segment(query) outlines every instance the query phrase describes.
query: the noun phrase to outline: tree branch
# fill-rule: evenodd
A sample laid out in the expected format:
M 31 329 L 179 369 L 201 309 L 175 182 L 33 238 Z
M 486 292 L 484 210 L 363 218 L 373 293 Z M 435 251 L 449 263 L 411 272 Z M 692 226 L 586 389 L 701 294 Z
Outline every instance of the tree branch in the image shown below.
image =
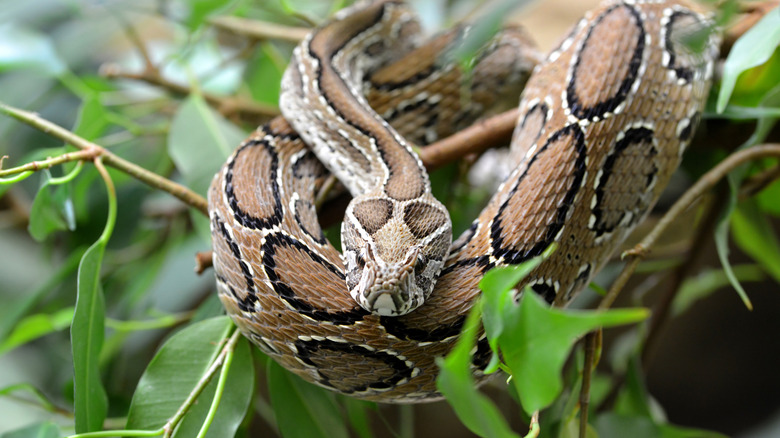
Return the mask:
M 200 92 L 204 99 L 226 117 L 238 113 L 267 117 L 272 117 L 278 115 L 279 111 L 277 107 L 263 104 L 247 100 L 239 97 L 231 96 L 220 96 L 210 93 Z M 192 93 L 192 88 L 169 80 L 160 75 L 154 70 L 147 70 L 141 73 L 136 73 L 124 72 L 115 64 L 104 64 L 100 69 L 100 73 L 105 77 L 109 79 L 128 79 L 142 81 L 165 89 L 176 95 L 182 96 L 186 96 Z
M 73 133 L 62 127 L 42 118 L 35 113 L 23 110 L 0 103 L 0 111 L 30 126 L 83 150 L 95 154 L 93 158 L 102 157 L 105 164 L 120 170 L 153 187 L 169 193 L 208 216 L 206 199 L 184 186 L 167 179 L 119 157 L 106 149 Z
M 299 27 L 287 26 L 261 21 L 232 16 L 220 16 L 211 18 L 208 20 L 210 24 L 222 30 L 260 40 L 272 39 L 288 41 L 295 43 L 299 42 L 312 30 L 304 27 Z

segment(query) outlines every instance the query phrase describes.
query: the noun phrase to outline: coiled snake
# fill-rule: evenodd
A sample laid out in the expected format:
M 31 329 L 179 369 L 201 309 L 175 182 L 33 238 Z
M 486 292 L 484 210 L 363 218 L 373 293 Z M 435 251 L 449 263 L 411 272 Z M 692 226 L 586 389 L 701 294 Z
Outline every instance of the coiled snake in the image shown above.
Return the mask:
M 518 264 L 540 254 L 556 241 L 558 249 L 524 281 L 549 302 L 562 306 L 584 287 L 626 235 L 647 214 L 675 170 L 699 120 L 709 87 L 719 42 L 707 18 L 693 6 L 673 0 L 610 0 L 587 14 L 537 68 L 526 85 L 511 146 L 512 171 L 470 228 L 447 249 L 450 231 L 446 210 L 431 196 L 425 171 L 408 143 L 432 139 L 462 127 L 522 83 L 535 60 L 532 49 L 517 49 L 525 37 L 511 30 L 496 38 L 477 58 L 471 88 L 460 86 L 457 67 L 435 68 L 433 52 L 460 38 L 462 30 L 453 31 L 401 58 L 399 52 L 413 48 L 417 25 L 406 6 L 396 1 L 379 0 L 346 8 L 299 45 L 283 82 L 282 116 L 261 127 L 235 151 L 214 179 L 208 195 L 218 290 L 223 304 L 243 333 L 276 361 L 307 380 L 345 394 L 376 401 L 411 402 L 436 399 L 436 358 L 445 355 L 455 344 L 465 317 L 480 295 L 477 285 L 485 272 L 494 267 Z M 323 236 L 314 207 L 315 189 L 327 172 L 301 139 L 305 140 L 354 195 L 341 232 L 346 237 L 344 260 Z M 485 340 L 480 339 L 473 360 L 475 378 L 480 381 L 491 352 Z M 396 127 L 395 131 L 371 109 L 370 104 Z M 465 90 L 472 98 L 468 105 L 458 93 Z

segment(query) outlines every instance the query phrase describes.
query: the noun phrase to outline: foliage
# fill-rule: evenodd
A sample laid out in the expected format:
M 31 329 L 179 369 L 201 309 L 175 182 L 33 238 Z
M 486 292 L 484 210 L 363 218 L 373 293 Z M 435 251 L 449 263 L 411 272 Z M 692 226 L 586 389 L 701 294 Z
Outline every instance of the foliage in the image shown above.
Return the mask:
M 340 1 L 329 2 L 220 0 L 98 3 L 0 0 L 0 94 L 1 103 L 36 112 L 81 137 L 88 147 L 81 150 L 9 118 L 0 118 L 0 206 L 0 380 L 0 410 L 18 413 L 0 418 L 1 437 L 115 436 L 121 428 L 123 436 L 254 436 L 258 430 L 286 436 L 373 436 L 378 428 L 409 430 L 409 410 L 400 411 L 400 425 L 390 424 L 391 408 L 340 397 L 302 381 L 259 353 L 237 332 L 216 301 L 212 276 L 192 274 L 192 254 L 210 248 L 208 222 L 193 202 L 189 207 L 168 194 L 174 186 L 147 187 L 149 174 L 204 195 L 213 174 L 236 145 L 258 123 L 275 113 L 279 81 L 295 38 L 252 37 L 211 22 L 217 16 L 243 17 L 281 24 L 294 31 L 344 6 Z M 646 323 L 647 309 L 569 310 L 550 308 L 528 289 L 516 303 L 513 288 L 533 264 L 490 272 L 481 282 L 485 297 L 471 315 L 456 348 L 439 362 L 443 371 L 438 386 L 467 430 L 484 437 L 522 436 L 507 411 L 531 425 L 530 436 L 569 437 L 578 435 L 581 408 L 588 414 L 587 436 L 699 437 L 719 434 L 671 425 L 645 388 L 642 356 L 656 329 Z M 714 234 L 722 266 L 709 267 L 697 275 L 683 270 L 676 255 L 640 265 L 641 270 L 690 276 L 671 295 L 669 317 L 677 316 L 728 283 L 739 289 L 748 303 L 745 284 L 768 278 L 780 283 L 780 244 L 772 224 L 780 214 L 778 159 L 763 159 L 742 165 L 728 176 L 730 194 L 725 206 L 696 205 L 700 217 L 716 215 L 720 220 L 707 231 L 706 241 Z M 780 111 L 777 9 L 737 41 L 725 64 L 722 81 L 704 118 L 758 121 L 745 149 L 767 141 Z M 456 224 L 467 224 L 482 200 L 458 168 L 452 166 L 432 176 L 441 199 L 449 199 Z M 489 371 L 510 375 L 509 384 L 494 384 L 509 395 L 501 405 L 474 387 L 469 357 L 482 326 L 495 353 Z M 592 330 L 631 323 L 625 342 L 608 352 L 613 373 L 591 372 L 590 363 L 603 355 L 595 334 L 580 342 Z M 738 144 L 720 144 L 688 161 L 685 171 L 696 179 Z M 506 13 L 507 1 L 492 8 L 481 35 Z M 752 261 L 731 267 L 728 254 L 735 249 Z M 599 276 L 594 291 L 610 284 L 612 275 Z M 2 112 L 18 118 L 28 117 L 4 105 Z M 102 155 L 85 142 L 93 142 L 112 155 Z M 598 295 L 577 304 L 593 308 Z M 469 52 L 454 54 L 467 65 Z M 144 175 L 123 161 L 150 171 Z M 435 6 L 431 16 L 446 14 Z

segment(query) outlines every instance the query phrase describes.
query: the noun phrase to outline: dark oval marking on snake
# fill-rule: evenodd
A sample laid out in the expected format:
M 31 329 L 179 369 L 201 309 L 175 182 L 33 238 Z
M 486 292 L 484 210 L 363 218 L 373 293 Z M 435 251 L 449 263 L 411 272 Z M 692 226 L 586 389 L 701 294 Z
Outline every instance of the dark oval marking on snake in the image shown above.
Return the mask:
M 357 306 L 348 311 L 336 312 L 331 312 L 326 309 L 317 308 L 307 301 L 299 297 L 289 285 L 281 281 L 275 269 L 276 265 L 274 258 L 277 247 L 291 247 L 310 257 L 313 262 L 325 267 L 343 282 L 346 278 L 340 269 L 318 255 L 303 243 L 283 234 L 269 234 L 265 239 L 263 246 L 263 266 L 273 289 L 277 295 L 297 311 L 317 321 L 328 322 L 341 325 L 351 325 L 362 319 L 370 313 Z
M 573 207 L 573 202 L 582 185 L 586 171 L 587 151 L 584 134 L 577 124 L 566 126 L 550 136 L 544 145 L 530 159 L 527 166 L 515 183 L 507 198 L 499 208 L 498 212 L 491 226 L 490 234 L 494 257 L 504 259 L 504 263 L 511 264 L 518 264 L 540 255 L 554 242 L 555 238 L 565 224 L 569 212 Z M 553 218 L 546 227 L 543 238 L 535 242 L 530 248 L 504 247 L 505 236 L 502 216 L 513 197 L 522 185 L 528 173 L 553 143 L 563 139 L 567 136 L 571 141 L 569 147 L 574 149 L 575 159 L 572 179 L 568 189 L 559 204 Z
M 279 169 L 279 158 L 275 148 L 264 139 L 251 139 L 242 144 L 238 150 L 234 153 L 234 159 L 228 163 L 225 175 L 225 185 L 224 189 L 230 207 L 236 220 L 241 226 L 252 229 L 258 230 L 272 227 L 278 225 L 283 218 L 283 210 L 278 187 L 277 177 Z M 240 205 L 234 189 L 233 176 L 234 168 L 237 162 L 241 161 L 241 154 L 253 147 L 262 147 L 270 158 L 271 162 L 269 168 L 269 179 L 271 186 L 271 192 L 273 195 L 273 212 L 270 217 L 262 218 L 254 216 L 246 212 Z
M 606 114 L 613 112 L 626 98 L 630 90 L 639 77 L 639 71 L 645 47 L 645 41 L 646 33 L 639 13 L 632 6 L 621 4 L 609 8 L 595 20 L 588 30 L 579 54 L 575 59 L 571 75 L 571 80 L 567 86 L 567 102 L 572 114 L 580 119 L 592 120 L 604 118 Z M 634 46 L 627 64 L 627 72 L 613 94 L 594 103 L 586 104 L 584 102 L 589 90 L 585 91 L 578 90 L 578 84 L 588 85 L 589 80 L 596 87 L 596 91 L 601 91 L 605 80 L 599 71 L 580 69 L 582 59 L 588 55 L 589 45 L 594 45 L 593 50 L 603 57 L 607 55 L 601 47 L 602 41 L 590 41 L 594 31 L 600 30 L 602 22 L 609 16 L 623 10 L 627 11 L 633 19 L 635 28 L 638 33 Z M 615 58 L 620 62 L 625 56 L 621 48 L 616 46 L 613 50 L 616 54 Z M 606 67 L 603 63 L 608 61 L 602 59 L 601 63 L 586 62 L 592 69 L 594 65 Z M 627 33 L 628 29 L 614 29 L 608 28 L 607 31 Z
M 359 203 L 353 206 L 353 212 L 354 216 L 366 231 L 372 235 L 381 229 L 391 218 L 393 214 L 393 206 L 392 202 L 386 199 L 379 198 L 375 199 L 370 199 Z
M 592 229 L 598 236 L 612 232 L 623 222 L 627 214 L 633 214 L 628 223 L 621 226 L 629 227 L 638 221 L 641 216 L 649 206 L 646 200 L 646 191 L 651 185 L 658 171 L 657 165 L 653 164 L 653 159 L 658 152 L 652 143 L 654 132 L 646 127 L 630 128 L 625 133 L 623 138 L 615 144 L 614 148 L 605 159 L 601 175 L 596 184 L 595 191 L 596 203 L 591 212 L 596 219 Z M 651 168 L 644 174 L 633 172 L 620 173 L 625 169 L 616 169 L 615 166 L 620 158 L 628 159 L 632 157 L 623 157 L 631 146 L 638 146 L 644 155 L 638 158 L 649 164 Z M 605 205 L 606 188 L 610 183 L 623 189 L 611 189 L 611 201 L 619 204 L 611 208 Z M 638 183 L 642 187 L 635 187 Z
M 431 205 L 419 202 L 416 202 L 405 205 L 403 214 L 404 220 L 413 235 L 419 239 L 423 238 L 430 235 L 447 224 L 447 215 L 435 207 Z
M 696 53 L 697 48 L 695 46 L 698 38 L 709 38 L 709 36 L 702 33 L 707 30 L 698 16 L 689 11 L 675 11 L 669 16 L 669 20 L 666 24 L 664 35 L 665 35 L 664 46 L 669 56 L 667 67 L 675 72 L 677 78 L 682 80 L 686 83 L 690 83 L 693 78 L 695 70 L 699 70 L 699 66 L 695 66 L 690 63 L 696 58 L 701 59 L 700 55 Z M 684 20 L 694 20 L 686 22 Z
M 305 364 L 315 368 L 319 376 L 318 383 L 330 387 L 335 387 L 328 377 L 322 373 L 320 366 L 312 360 L 316 353 L 322 350 L 343 354 L 354 354 L 366 358 L 380 361 L 387 365 L 388 369 L 393 370 L 393 376 L 350 388 L 338 387 L 339 391 L 348 394 L 370 390 L 384 390 L 389 389 L 401 382 L 411 378 L 414 368 L 407 365 L 406 361 L 386 352 L 369 349 L 357 344 L 327 340 L 297 340 L 295 344 L 299 359 Z

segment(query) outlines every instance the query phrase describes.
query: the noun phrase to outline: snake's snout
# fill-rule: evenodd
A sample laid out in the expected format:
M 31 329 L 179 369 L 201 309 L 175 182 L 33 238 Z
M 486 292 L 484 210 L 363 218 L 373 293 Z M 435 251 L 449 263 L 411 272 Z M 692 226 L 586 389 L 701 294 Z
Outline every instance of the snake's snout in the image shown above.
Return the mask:
M 371 249 L 367 246 L 365 261 L 360 281 L 353 295 L 360 305 L 370 312 L 383 316 L 399 316 L 411 312 L 424 302 L 424 294 L 415 283 L 415 267 L 418 260 L 419 248 L 413 248 L 409 250 L 404 260 L 400 263 L 386 263 L 380 257 L 375 257 Z

